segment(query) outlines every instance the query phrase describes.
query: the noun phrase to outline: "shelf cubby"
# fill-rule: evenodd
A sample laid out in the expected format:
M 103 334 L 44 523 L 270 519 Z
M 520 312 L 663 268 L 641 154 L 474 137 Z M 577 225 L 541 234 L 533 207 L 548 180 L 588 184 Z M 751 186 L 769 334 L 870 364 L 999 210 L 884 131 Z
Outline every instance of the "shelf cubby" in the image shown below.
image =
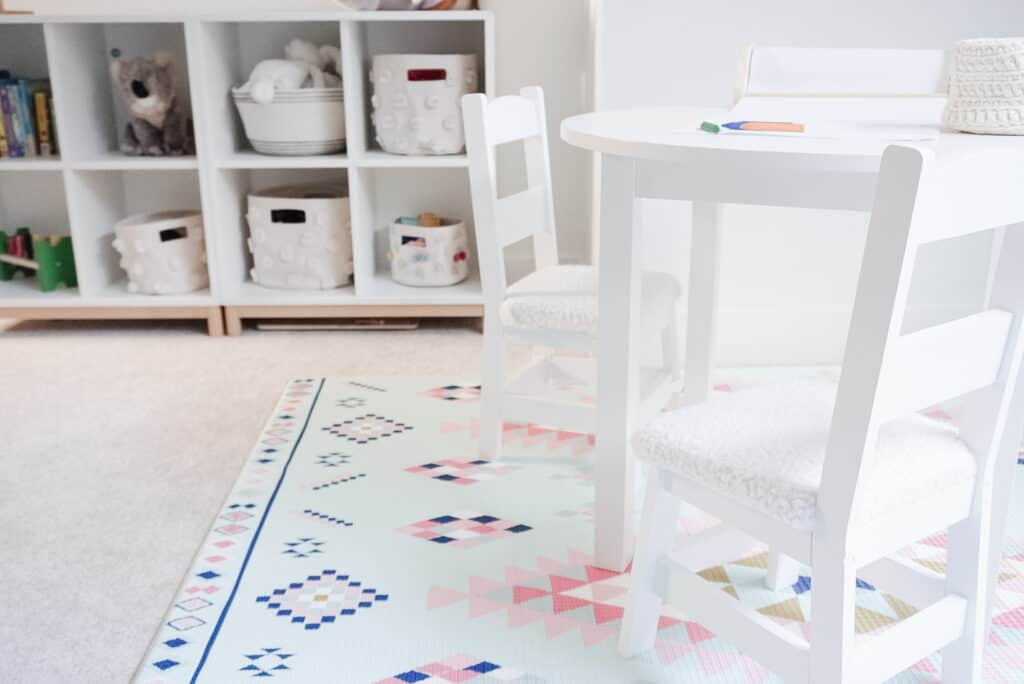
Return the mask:
M 9 234 L 22 227 L 29 228 L 33 235 L 48 236 L 71 236 L 62 173 L 55 171 L 14 171 L 0 170 L 0 228 Z M 41 292 L 36 278 L 17 275 L 11 281 L 0 281 L 0 307 L 35 306 L 58 303 L 65 306 L 79 299 L 79 288 L 60 288 L 52 292 Z M 78 262 L 78 243 L 73 246 Z
M 247 243 L 250 233 L 246 215 L 249 194 L 260 191 L 283 186 L 312 184 L 336 187 L 345 193 L 349 182 L 346 170 L 301 168 L 279 169 L 254 168 L 250 169 L 219 169 L 212 178 L 214 194 L 217 198 L 212 223 L 216 225 L 216 236 L 208 232 L 208 239 L 216 239 L 220 266 L 220 284 L 223 301 L 232 305 L 275 304 L 302 304 L 309 305 L 346 303 L 356 294 L 353 285 L 329 290 L 287 290 L 264 287 L 253 282 L 250 275 L 253 262 Z
M 362 215 L 353 223 L 365 232 L 354 236 L 357 292 L 360 298 L 378 302 L 393 302 L 405 304 L 449 303 L 472 304 L 482 302 L 476 253 L 472 207 L 466 170 L 454 168 L 365 168 L 359 170 L 359 178 L 353 185 L 353 202 L 356 212 Z M 424 212 L 432 212 L 440 216 L 465 221 L 470 248 L 470 275 L 467 280 L 454 286 L 433 288 L 413 287 L 398 284 L 391 279 L 388 256 L 390 225 L 399 216 L 414 216 Z
M 378 22 L 355 22 L 346 27 L 349 46 L 345 57 L 352 63 L 351 86 L 347 87 L 347 95 L 352 101 L 352 106 L 347 109 L 350 143 L 353 154 L 360 154 L 368 165 L 385 166 L 454 166 L 465 165 L 465 155 L 441 156 L 404 156 L 387 154 L 377 144 L 371 119 L 373 87 L 369 79 L 374 55 L 398 53 L 421 54 L 477 54 L 479 59 L 480 89 L 486 93 L 488 88 L 487 47 L 487 24 L 483 22 L 448 21 L 440 20 L 432 21 L 428 31 L 424 31 L 421 22 L 395 20 Z
M 40 79 L 49 79 L 50 73 L 43 25 L 29 25 L 25 26 L 0 24 L 0 69 L 9 71 L 13 78 Z M 35 158 L 0 158 L 0 169 L 23 170 L 56 170 L 60 168 L 59 158 L 54 156 Z
M 134 214 L 171 210 L 200 210 L 202 205 L 197 171 L 190 170 L 73 170 L 69 176 L 69 193 L 72 211 L 72 224 L 79 274 L 79 280 L 83 295 L 96 305 L 122 306 L 143 303 L 148 306 L 175 306 L 213 303 L 209 289 L 183 295 L 149 295 L 130 292 L 127 287 L 127 278 L 120 264 L 120 256 L 113 246 L 115 223 Z M 210 255 L 210 227 L 206 226 L 207 251 Z
M 191 93 L 184 24 L 176 22 L 141 23 L 56 23 L 47 25 L 48 52 L 53 73 L 54 98 L 58 124 L 58 135 L 63 157 L 75 168 L 112 169 L 157 168 L 196 168 L 195 157 L 135 157 L 122 154 L 120 148 L 123 132 L 131 115 L 111 79 L 110 68 L 112 50 L 118 50 L 124 58 L 149 57 L 158 52 L 167 52 L 174 58 L 178 97 L 191 104 Z
M 253 21 L 205 22 L 199 25 L 197 35 L 204 66 L 201 78 L 202 98 L 208 130 L 218 132 L 205 141 L 220 168 L 243 168 L 247 166 L 286 167 L 307 160 L 305 165 L 344 165 L 344 153 L 314 157 L 284 158 L 256 154 L 246 139 L 241 121 L 231 96 L 231 89 L 245 83 L 254 67 L 265 59 L 284 59 L 284 47 L 292 38 L 301 38 L 317 45 L 340 45 L 340 24 L 336 21 Z

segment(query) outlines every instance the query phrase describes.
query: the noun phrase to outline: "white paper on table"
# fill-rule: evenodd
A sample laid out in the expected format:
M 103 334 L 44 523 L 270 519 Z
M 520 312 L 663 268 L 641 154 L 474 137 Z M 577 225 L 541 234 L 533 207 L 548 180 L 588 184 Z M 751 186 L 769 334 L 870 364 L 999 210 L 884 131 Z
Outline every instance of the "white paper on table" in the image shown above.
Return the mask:
M 882 124 L 843 122 L 823 122 L 819 123 L 807 123 L 803 133 L 735 130 L 721 127 L 720 135 L 751 135 L 846 140 L 873 140 L 899 142 L 922 142 L 937 141 L 940 131 L 938 127 L 916 125 Z
M 859 140 L 901 142 L 932 142 L 938 140 L 940 132 L 939 127 L 916 125 L 857 123 L 847 122 L 840 123 L 836 122 L 825 123 L 805 123 L 805 131 L 801 133 L 793 132 L 737 130 L 721 127 L 719 135 L 756 136 L 764 136 L 807 139 Z M 680 129 L 673 132 L 688 133 L 693 131 Z

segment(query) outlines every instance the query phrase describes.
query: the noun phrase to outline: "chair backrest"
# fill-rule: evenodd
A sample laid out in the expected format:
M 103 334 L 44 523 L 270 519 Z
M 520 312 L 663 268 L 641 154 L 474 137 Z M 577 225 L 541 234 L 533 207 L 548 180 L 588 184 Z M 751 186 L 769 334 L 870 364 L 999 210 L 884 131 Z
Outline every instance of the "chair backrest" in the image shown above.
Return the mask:
M 987 497 L 995 477 L 1012 477 L 1024 414 L 1024 393 L 1019 380 L 1024 343 L 1024 195 L 1019 188 L 1019 170 L 1024 159 L 1023 147 L 995 141 L 970 146 L 972 151 L 955 155 L 956 145 L 947 145 L 939 160 L 932 150 L 892 145 L 884 154 L 871 218 L 832 425 L 819 504 L 826 526 L 847 536 L 875 453 L 879 429 L 887 422 L 955 398 L 963 398 L 960 435 L 978 459 L 978 495 Z M 1002 242 L 986 310 L 957 320 L 910 333 L 902 332 L 916 257 L 922 245 L 1007 226 Z
M 740 114 L 765 118 L 783 116 L 854 121 L 878 121 L 912 124 L 938 124 L 941 120 L 948 80 L 948 56 L 945 50 L 813 48 L 789 48 L 752 46 L 745 51 L 740 66 L 736 94 L 736 106 Z
M 486 306 L 498 306 L 504 297 L 506 283 L 504 249 L 513 244 L 532 237 L 535 264 L 537 269 L 558 264 L 556 232 L 543 90 L 537 86 L 522 89 L 521 95 L 501 97 L 489 102 L 484 94 L 465 95 L 462 103 L 465 126 L 473 207 L 482 282 Z M 528 188 L 513 195 L 499 198 L 495 157 L 499 145 L 522 142 Z

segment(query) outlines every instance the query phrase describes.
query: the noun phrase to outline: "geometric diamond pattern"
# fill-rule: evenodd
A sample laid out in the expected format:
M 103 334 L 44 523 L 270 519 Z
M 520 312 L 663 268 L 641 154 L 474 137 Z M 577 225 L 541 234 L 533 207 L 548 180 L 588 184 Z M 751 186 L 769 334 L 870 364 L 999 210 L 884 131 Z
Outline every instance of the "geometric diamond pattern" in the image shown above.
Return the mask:
M 365 405 L 366 401 L 365 399 L 356 397 L 351 397 L 339 400 L 336 402 L 337 407 L 350 409 L 359 408 Z
M 407 468 L 407 472 L 422 475 L 433 479 L 460 485 L 471 485 L 483 481 L 491 480 L 516 470 L 514 466 L 505 465 L 486 460 L 462 460 L 449 459 Z
M 319 465 L 331 468 L 347 464 L 352 456 L 336 452 L 333 452 L 317 456 L 317 461 Z
M 244 655 L 249 663 L 241 668 L 240 671 L 250 673 L 255 677 L 273 677 L 275 673 L 279 674 L 283 671 L 291 669 L 284 663 L 295 654 L 283 653 L 280 648 L 262 648 L 259 653 Z
M 529 526 L 499 519 L 495 517 L 474 512 L 460 512 L 449 515 L 444 515 L 415 523 L 399 529 L 400 533 L 430 541 L 438 544 L 467 549 L 498 539 L 516 535 L 531 530 Z
M 195 616 L 189 615 L 169 621 L 167 624 L 176 630 L 181 631 L 186 631 L 205 624 L 205 621 Z
M 153 665 L 162 671 L 165 671 L 176 666 L 180 664 L 179 662 L 168 659 L 164 659 L 159 661 L 154 662 Z
M 571 550 L 568 562 L 561 562 L 542 557 L 538 559 L 536 570 L 507 565 L 502 579 L 474 576 L 469 577 L 468 593 L 435 586 L 428 591 L 428 608 L 438 608 L 467 600 L 470 617 L 479 617 L 501 611 L 507 612 L 507 625 L 517 628 L 536 623 L 542 624 L 547 638 L 552 639 L 569 632 L 579 632 L 586 647 L 614 638 L 617 634 L 628 590 L 628 575 L 591 566 L 589 556 Z M 665 631 L 683 624 L 681 618 L 670 609 L 663 613 L 659 626 L 659 641 Z
M 376 682 L 373 684 L 403 684 L 425 682 L 473 682 L 476 684 L 507 683 L 518 684 L 542 684 L 545 680 L 529 675 L 468 655 L 458 655 L 447 659 L 430 663 Z
M 195 597 L 193 598 L 187 599 L 176 604 L 176 606 L 184 610 L 191 612 L 198 611 L 213 604 L 209 601 L 200 597 Z
M 348 575 L 340 575 L 334 570 L 324 570 L 321 574 L 308 576 L 305 580 L 291 583 L 285 588 L 274 589 L 271 594 L 256 597 L 257 603 L 266 603 L 268 609 L 273 610 L 277 616 L 288 617 L 293 624 L 302 624 L 305 630 L 318 630 L 322 624 L 332 624 L 337 618 L 354 615 L 358 610 L 371 608 L 375 603 L 388 601 L 388 595 L 379 593 L 375 588 L 364 588 L 361 581 L 352 580 Z
M 373 414 L 368 414 L 363 416 L 333 424 L 322 429 L 340 438 L 359 444 L 364 444 L 414 429 L 412 427 L 396 421 Z
M 472 401 L 479 400 L 481 389 L 481 385 L 460 386 L 462 385 L 449 385 L 429 390 L 424 394 L 427 396 L 446 401 Z
M 325 543 L 314 538 L 304 537 L 291 542 L 285 542 L 285 549 L 282 553 L 287 556 L 300 559 L 323 553 L 320 547 Z

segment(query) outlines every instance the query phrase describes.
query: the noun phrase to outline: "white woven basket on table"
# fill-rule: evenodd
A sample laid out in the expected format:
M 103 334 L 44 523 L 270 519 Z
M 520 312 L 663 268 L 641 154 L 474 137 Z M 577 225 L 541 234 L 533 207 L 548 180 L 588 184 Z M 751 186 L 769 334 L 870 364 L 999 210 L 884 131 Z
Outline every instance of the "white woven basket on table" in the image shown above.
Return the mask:
M 951 59 L 948 101 L 943 121 L 947 128 L 965 132 L 989 134 L 1024 135 L 1024 38 L 997 38 L 960 41 L 954 51 Z

